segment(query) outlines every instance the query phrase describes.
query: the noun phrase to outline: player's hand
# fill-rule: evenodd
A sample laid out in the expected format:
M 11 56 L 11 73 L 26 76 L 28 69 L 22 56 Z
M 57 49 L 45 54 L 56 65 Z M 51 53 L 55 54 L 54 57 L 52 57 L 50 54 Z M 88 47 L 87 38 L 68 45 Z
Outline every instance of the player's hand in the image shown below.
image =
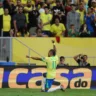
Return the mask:
M 26 58 L 30 58 L 27 54 L 26 57 Z
M 52 39 L 52 43 L 55 43 L 54 39 L 53 41 Z

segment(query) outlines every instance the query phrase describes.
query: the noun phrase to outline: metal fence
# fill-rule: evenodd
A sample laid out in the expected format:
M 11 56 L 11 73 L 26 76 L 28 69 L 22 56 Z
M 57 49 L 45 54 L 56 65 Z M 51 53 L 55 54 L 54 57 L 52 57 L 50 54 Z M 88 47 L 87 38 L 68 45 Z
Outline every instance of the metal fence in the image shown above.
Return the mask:
M 12 57 L 12 53 L 11 50 L 12 52 L 11 47 L 12 42 L 11 44 L 12 38 L 1 38 L 0 36 L 0 61 L 7 61 L 5 60 L 9 58 L 10 62 L 12 60 L 11 55 Z

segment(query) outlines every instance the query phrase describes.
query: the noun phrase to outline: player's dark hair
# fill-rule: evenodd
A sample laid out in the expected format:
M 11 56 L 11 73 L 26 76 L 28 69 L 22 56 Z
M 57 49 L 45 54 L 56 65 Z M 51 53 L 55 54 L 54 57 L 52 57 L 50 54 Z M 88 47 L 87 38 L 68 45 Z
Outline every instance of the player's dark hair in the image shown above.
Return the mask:
M 60 62 L 62 59 L 65 59 L 64 55 L 63 57 L 62 55 L 60 58 Z
M 54 57 L 56 54 L 55 50 L 53 49 L 50 50 L 52 53 Z

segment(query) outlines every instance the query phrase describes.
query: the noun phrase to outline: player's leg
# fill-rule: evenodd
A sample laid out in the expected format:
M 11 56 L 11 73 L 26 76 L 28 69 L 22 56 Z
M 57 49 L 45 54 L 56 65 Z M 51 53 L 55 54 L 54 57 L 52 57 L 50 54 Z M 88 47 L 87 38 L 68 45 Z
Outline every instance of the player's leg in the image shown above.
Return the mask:
M 43 74 L 42 83 L 42 90 L 40 91 L 45 91 L 45 87 L 46 79 L 46 73 Z
M 47 92 L 52 92 L 58 90 L 60 90 L 65 91 L 63 86 L 61 85 L 59 86 L 58 86 L 54 88 L 50 88 Z
M 61 90 L 59 89 L 64 90 L 64 87 L 61 85 L 54 88 L 51 88 L 51 87 L 53 83 L 54 79 L 46 79 L 45 91 L 48 92 L 52 92 L 57 90 Z
M 62 89 L 61 88 L 61 86 L 59 86 L 57 87 L 48 89 L 47 93 L 48 92 L 52 92 L 58 90 Z

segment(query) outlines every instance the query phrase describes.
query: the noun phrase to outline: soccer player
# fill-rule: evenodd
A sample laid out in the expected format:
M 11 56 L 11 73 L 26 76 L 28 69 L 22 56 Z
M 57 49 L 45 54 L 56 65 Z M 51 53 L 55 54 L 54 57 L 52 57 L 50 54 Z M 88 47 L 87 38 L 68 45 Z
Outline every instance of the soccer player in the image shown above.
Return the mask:
M 42 90 L 45 92 L 52 92 L 57 90 L 60 89 L 64 91 L 64 89 L 63 85 L 58 86 L 54 88 L 51 88 L 51 87 L 56 76 L 56 68 L 59 61 L 59 59 L 57 55 L 56 54 L 56 49 L 55 42 L 56 41 L 52 40 L 53 45 L 53 49 L 50 49 L 48 53 L 48 57 L 41 58 L 35 57 L 31 57 L 27 56 L 27 58 L 31 58 L 35 60 L 45 61 L 43 62 L 45 62 L 47 67 L 47 71 L 46 78 L 43 78 L 42 83 Z

